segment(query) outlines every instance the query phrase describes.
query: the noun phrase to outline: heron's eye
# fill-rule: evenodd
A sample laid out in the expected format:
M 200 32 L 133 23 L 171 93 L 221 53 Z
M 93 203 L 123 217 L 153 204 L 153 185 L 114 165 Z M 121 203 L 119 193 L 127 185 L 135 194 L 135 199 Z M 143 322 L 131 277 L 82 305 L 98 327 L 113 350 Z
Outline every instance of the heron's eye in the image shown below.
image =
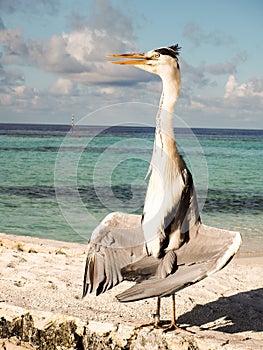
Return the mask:
M 153 58 L 157 58 L 156 59 L 160 57 L 160 53 L 154 53 Z

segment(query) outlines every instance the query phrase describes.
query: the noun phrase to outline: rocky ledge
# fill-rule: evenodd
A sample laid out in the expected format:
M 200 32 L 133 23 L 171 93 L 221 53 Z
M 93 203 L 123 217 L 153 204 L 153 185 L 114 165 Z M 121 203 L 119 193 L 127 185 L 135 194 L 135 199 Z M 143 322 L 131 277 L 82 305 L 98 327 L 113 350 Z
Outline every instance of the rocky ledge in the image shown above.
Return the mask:
M 197 344 L 192 335 L 176 336 L 166 334 L 161 330 L 153 329 L 151 326 L 140 329 L 132 326 L 92 321 L 85 323 L 76 317 L 57 315 L 41 311 L 36 312 L 23 310 L 22 308 L 16 307 L 10 305 L 1 310 L 0 333 L 2 348 L 7 350 L 12 349 L 39 349 L 43 350 L 62 349 L 94 350 L 123 349 L 199 349 L 201 344 Z
M 129 325 L 125 325 L 93 321 L 85 322 L 76 317 L 55 314 L 42 311 L 25 310 L 22 308 L 10 305 L 5 305 L 0 312 L 0 349 L 9 350 L 36 349 L 43 350 L 69 350 L 73 349 L 82 350 L 115 350 L 122 349 L 145 350 L 166 349 L 181 350 L 236 349 L 256 349 L 259 344 L 258 341 L 252 341 L 248 343 L 249 338 L 243 339 L 242 337 L 228 340 L 223 336 L 219 338 L 217 334 L 215 338 L 213 332 L 204 332 L 204 335 L 197 334 L 180 331 L 174 331 L 166 334 L 162 329 L 156 329 L 151 326 L 142 327 L 142 328 Z

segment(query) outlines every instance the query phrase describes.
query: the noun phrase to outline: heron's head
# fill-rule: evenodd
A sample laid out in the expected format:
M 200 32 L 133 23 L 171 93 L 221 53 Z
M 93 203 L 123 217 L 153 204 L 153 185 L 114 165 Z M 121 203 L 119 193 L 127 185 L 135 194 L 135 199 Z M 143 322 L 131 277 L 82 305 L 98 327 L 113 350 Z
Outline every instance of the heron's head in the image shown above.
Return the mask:
M 163 79 L 168 79 L 172 77 L 178 77 L 180 80 L 180 69 L 178 59 L 179 52 L 181 48 L 177 45 L 172 46 L 168 47 L 163 47 L 143 53 L 119 54 L 115 54 L 109 55 L 109 57 L 126 59 L 119 61 L 113 61 L 112 64 L 133 65 L 139 68 L 158 75 Z

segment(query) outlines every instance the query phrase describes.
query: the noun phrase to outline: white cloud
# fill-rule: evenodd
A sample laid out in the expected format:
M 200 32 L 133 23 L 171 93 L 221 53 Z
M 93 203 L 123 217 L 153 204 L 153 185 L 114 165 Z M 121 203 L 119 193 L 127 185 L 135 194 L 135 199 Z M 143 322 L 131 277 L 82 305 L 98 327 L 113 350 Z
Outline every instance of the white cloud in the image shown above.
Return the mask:
M 227 98 L 232 96 L 234 91 L 235 90 L 236 90 L 238 85 L 234 76 L 235 75 L 230 75 L 227 82 L 225 86 L 225 92 L 224 97 Z
M 196 109 L 203 110 L 205 107 L 206 106 L 202 103 L 198 101 L 193 101 L 195 100 L 191 101 L 190 108 L 195 110 Z
M 230 75 L 225 86 L 225 90 L 224 97 L 226 99 L 232 98 L 257 97 L 263 97 L 263 79 L 255 79 L 248 82 L 239 84 L 236 80 L 236 79 L 234 75 Z
M 111 95 L 115 93 L 116 93 L 116 89 L 113 87 L 107 86 L 109 87 L 104 87 L 100 89 L 100 93 L 102 94 Z
M 14 101 L 12 96 L 11 94 L 3 93 L 1 94 L 0 95 L 0 99 L 1 105 L 3 105 L 7 106 L 12 105 L 13 101 Z
M 24 96 L 26 92 L 27 89 L 26 86 L 18 86 L 14 88 L 14 91 L 17 96 Z
M 74 90 L 74 86 L 71 80 L 63 78 L 59 78 L 55 83 L 50 89 L 50 91 L 52 94 L 61 95 L 68 95 L 72 94 Z
M 126 86 L 143 81 L 149 81 L 152 77 L 142 71 L 127 67 L 120 68 L 110 64 L 106 55 L 110 53 L 136 51 L 134 32 L 131 19 L 115 8 L 107 0 L 93 1 L 93 9 L 89 13 L 90 17 L 86 18 L 82 16 L 81 25 L 75 27 L 69 32 L 54 35 L 46 39 L 37 38 L 29 39 L 25 38 L 21 29 L 14 29 L 3 27 L 0 33 L 0 40 L 2 44 L 0 68 L 1 75 L 0 84 L 0 100 L 2 105 L 9 107 L 11 112 L 16 111 L 30 113 L 37 109 L 41 113 L 45 114 L 48 106 L 48 112 L 60 110 L 64 113 L 74 105 L 78 108 L 80 114 L 87 112 L 87 108 L 91 109 L 101 103 L 111 103 L 112 98 L 117 102 L 125 98 L 122 85 Z M 49 73 L 52 81 L 52 76 L 57 76 L 56 82 L 49 88 L 44 88 L 37 91 L 32 87 L 27 86 L 27 72 L 30 67 L 36 67 L 40 73 L 39 79 L 47 80 L 44 74 Z M 11 0 L 10 6 L 20 2 Z M 31 76 L 30 81 L 31 85 L 35 83 Z M 136 90 L 134 95 L 138 96 L 139 92 Z M 11 6 L 8 11 L 12 12 Z M 117 92 L 116 96 L 112 95 Z
M 81 64 L 85 66 L 89 60 L 89 57 L 94 47 L 94 42 L 92 36 L 92 31 L 87 28 L 83 28 L 82 30 L 73 32 L 74 33 L 68 34 L 62 34 L 62 39 L 64 40 L 65 44 L 65 51 L 78 62 Z
M 25 108 L 29 108 L 32 106 L 37 104 L 39 96 L 39 92 L 37 89 L 28 87 L 24 85 L 18 85 L 18 86 L 10 88 L 5 89 L 4 93 L 0 94 L 0 102 L 5 106 L 12 106 L 13 109 L 17 111 L 23 110 Z
M 5 65 L 11 64 L 35 66 L 49 72 L 62 74 L 72 80 L 87 84 L 100 83 L 100 84 L 112 81 L 122 81 L 126 80 L 135 81 L 147 79 L 143 72 L 129 68 L 123 69 L 121 75 L 116 73 L 119 69 L 108 63 L 107 54 L 117 52 L 124 52 L 135 51 L 136 47 L 133 43 L 133 35 L 131 31 L 130 23 L 126 21 L 126 17 L 121 18 L 121 14 L 118 12 L 119 18 L 118 29 L 117 31 L 115 23 L 112 28 L 105 29 L 109 24 L 106 20 L 105 24 L 105 28 L 93 28 L 95 18 L 92 19 L 92 25 L 88 23 L 80 28 L 69 33 L 63 33 L 60 35 L 54 35 L 49 39 L 45 40 L 41 39 L 29 40 L 25 40 L 20 29 L 5 29 L 0 32 L 0 40 L 4 46 L 2 61 Z M 101 27 L 103 22 L 99 20 L 98 22 Z M 103 13 L 107 16 L 104 8 Z M 101 13 L 98 17 L 100 19 Z M 111 10 L 113 14 L 113 8 Z

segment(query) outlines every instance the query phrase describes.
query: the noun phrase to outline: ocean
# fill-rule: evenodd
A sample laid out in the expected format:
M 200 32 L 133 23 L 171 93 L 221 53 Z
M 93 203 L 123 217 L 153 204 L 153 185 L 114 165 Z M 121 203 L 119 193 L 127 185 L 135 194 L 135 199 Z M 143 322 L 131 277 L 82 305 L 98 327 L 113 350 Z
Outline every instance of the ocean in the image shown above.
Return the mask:
M 127 126 L 115 127 L 77 126 L 72 133 L 69 125 L 48 125 L 0 124 L 0 231 L 9 234 L 23 235 L 74 242 L 85 242 L 89 239 L 94 228 L 111 211 L 120 211 L 141 214 L 145 196 L 147 181 L 146 175 L 151 157 L 154 135 L 154 129 L 150 127 Z M 205 224 L 217 227 L 241 232 L 243 239 L 242 251 L 263 251 L 263 130 L 209 129 L 194 129 L 190 131 L 182 128 L 174 130 L 179 149 L 192 172 L 197 189 L 202 220 Z

